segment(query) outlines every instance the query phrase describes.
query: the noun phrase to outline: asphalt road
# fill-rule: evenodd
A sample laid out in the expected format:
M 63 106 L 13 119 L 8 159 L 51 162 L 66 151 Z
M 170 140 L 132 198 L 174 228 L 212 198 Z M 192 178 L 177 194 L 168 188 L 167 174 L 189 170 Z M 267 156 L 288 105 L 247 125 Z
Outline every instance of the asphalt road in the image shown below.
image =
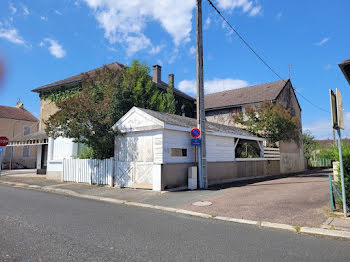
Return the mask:
M 160 211 L 122 205 L 116 205 L 90 200 L 23 189 L 4 186 L 0 186 L 0 261 L 155 261 L 288 261 L 350 261 L 350 242 L 299 235 L 287 232 L 188 216 Z

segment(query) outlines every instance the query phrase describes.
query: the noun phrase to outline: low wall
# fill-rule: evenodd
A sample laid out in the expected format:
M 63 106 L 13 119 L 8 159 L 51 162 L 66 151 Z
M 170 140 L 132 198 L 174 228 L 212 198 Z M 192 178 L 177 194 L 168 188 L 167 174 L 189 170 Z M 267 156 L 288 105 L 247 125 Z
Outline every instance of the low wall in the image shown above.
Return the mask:
M 207 167 L 208 181 L 209 185 L 224 183 L 254 178 L 280 175 L 280 160 L 249 160 L 247 161 L 217 162 L 208 162 Z M 162 170 L 161 181 L 162 189 L 168 189 L 178 187 L 183 187 L 187 186 L 187 168 L 194 165 L 194 163 L 175 163 L 173 164 L 162 164 Z
M 3 164 L 9 165 L 11 161 L 13 164 L 17 163 L 23 166 L 25 167 L 23 168 L 34 169 L 36 168 L 36 158 L 12 158 L 11 160 L 8 158 L 4 158 L 3 160 Z

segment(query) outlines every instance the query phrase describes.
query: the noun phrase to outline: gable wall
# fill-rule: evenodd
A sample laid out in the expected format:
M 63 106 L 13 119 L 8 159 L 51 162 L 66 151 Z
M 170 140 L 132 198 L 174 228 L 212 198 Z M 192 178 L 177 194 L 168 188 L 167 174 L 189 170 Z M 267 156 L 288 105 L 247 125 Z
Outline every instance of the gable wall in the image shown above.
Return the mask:
M 40 124 L 39 128 L 40 130 L 44 130 L 46 127 L 45 123 L 44 122 L 48 120 L 50 116 L 57 112 L 58 110 L 58 109 L 54 102 L 49 101 L 51 100 L 45 99 L 47 100 L 41 99 L 40 102 Z

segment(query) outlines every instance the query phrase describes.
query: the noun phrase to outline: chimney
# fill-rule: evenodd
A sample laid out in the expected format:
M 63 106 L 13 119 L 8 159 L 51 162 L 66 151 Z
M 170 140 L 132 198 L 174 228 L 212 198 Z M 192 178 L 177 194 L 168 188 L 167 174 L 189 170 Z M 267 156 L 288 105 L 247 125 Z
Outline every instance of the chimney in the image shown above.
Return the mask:
M 23 103 L 19 100 L 18 101 L 16 104 L 16 108 L 24 109 L 24 107 Z
M 170 85 L 173 89 L 174 87 L 174 74 L 169 74 L 168 77 L 168 85 L 170 88 Z
M 159 65 L 154 65 L 153 68 L 153 82 L 158 83 L 158 84 L 161 83 L 161 66 Z

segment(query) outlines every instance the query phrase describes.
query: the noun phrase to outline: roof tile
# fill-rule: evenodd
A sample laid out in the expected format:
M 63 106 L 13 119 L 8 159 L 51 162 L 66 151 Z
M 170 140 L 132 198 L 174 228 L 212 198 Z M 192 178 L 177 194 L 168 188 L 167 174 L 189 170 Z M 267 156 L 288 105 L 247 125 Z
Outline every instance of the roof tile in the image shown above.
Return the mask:
M 265 101 L 270 101 L 276 99 L 279 94 L 283 88 L 289 80 L 282 80 L 278 81 L 272 82 L 247 87 L 219 92 L 205 95 L 205 109 L 223 108 L 236 105 L 240 105 L 260 102 Z
M 16 107 L 0 106 L 0 118 L 14 119 L 18 120 L 22 120 L 34 122 L 38 122 L 39 120 L 29 112 L 25 109 L 18 108 Z

